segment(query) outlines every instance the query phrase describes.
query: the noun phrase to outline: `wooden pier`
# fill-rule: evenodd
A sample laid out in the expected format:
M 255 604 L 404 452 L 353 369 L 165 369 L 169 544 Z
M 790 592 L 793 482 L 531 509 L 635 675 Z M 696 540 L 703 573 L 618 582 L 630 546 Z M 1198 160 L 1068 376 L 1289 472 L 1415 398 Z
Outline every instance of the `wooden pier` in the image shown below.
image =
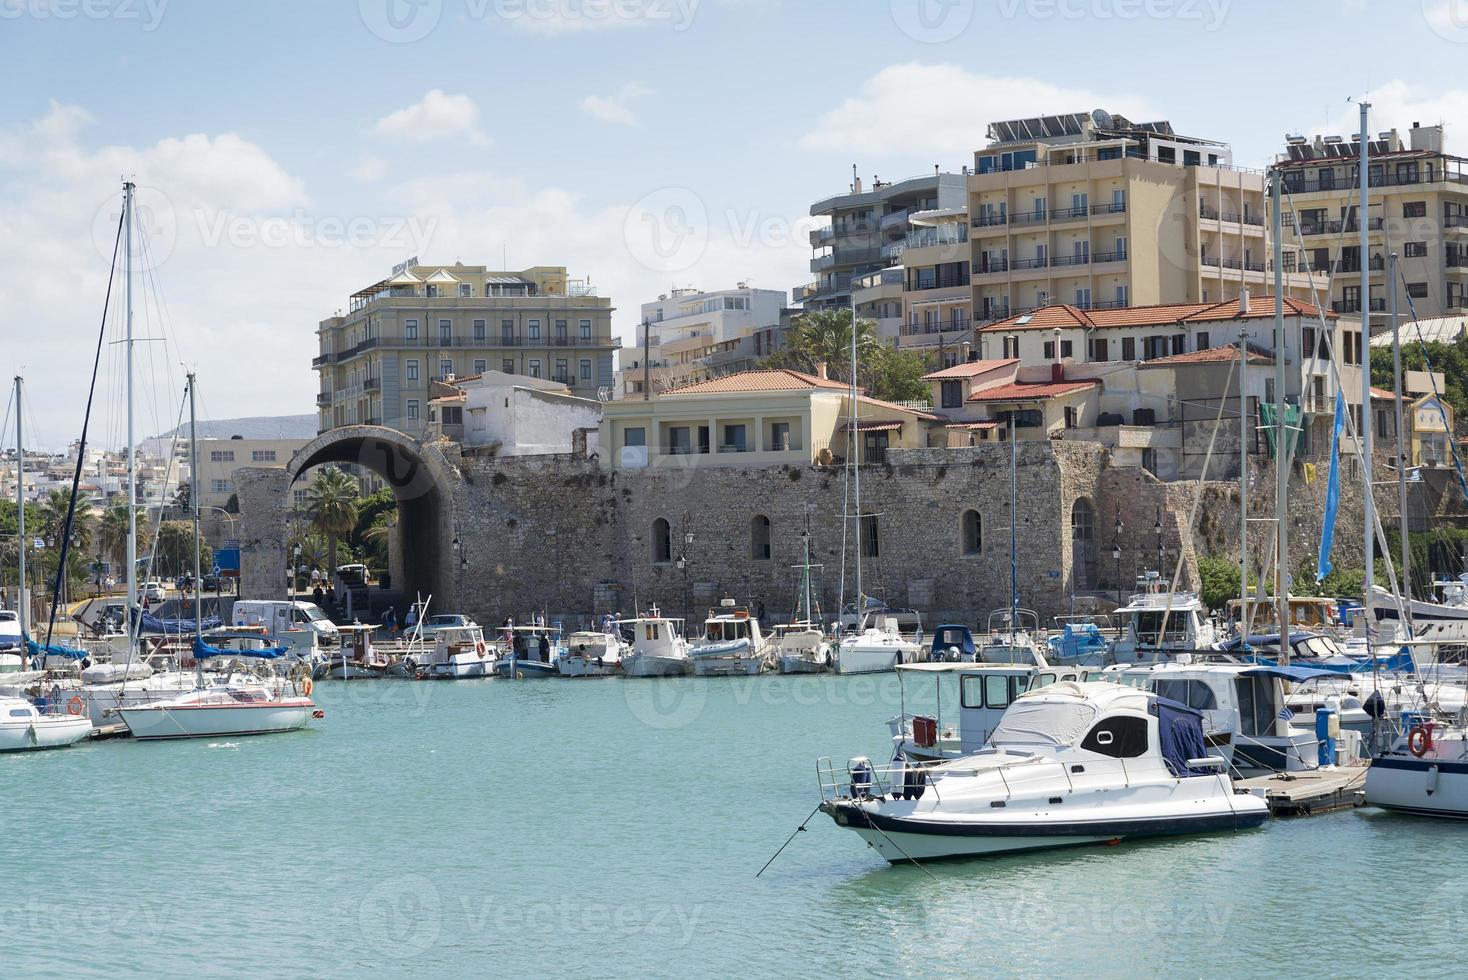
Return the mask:
M 93 729 L 89 737 L 93 740 L 105 740 L 115 738 L 127 738 L 132 736 L 128 726 L 123 722 L 119 721 L 105 724 Z
M 1274 816 L 1306 816 L 1360 806 L 1364 800 L 1364 786 L 1368 765 L 1290 772 L 1276 773 L 1234 781 L 1235 788 L 1263 798 Z

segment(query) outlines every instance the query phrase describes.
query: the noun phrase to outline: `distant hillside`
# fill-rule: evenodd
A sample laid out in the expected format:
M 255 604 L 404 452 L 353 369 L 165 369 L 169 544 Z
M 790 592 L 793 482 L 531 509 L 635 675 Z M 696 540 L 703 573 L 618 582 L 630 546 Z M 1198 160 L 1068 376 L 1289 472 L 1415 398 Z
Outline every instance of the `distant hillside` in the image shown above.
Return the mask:
M 246 439 L 309 439 L 317 436 L 318 416 L 314 414 L 256 417 L 221 420 L 201 420 L 196 424 L 199 439 L 227 439 L 237 435 Z M 155 440 L 172 440 L 176 431 L 171 430 L 154 437 Z M 176 432 L 180 437 L 187 438 L 188 428 L 186 423 Z

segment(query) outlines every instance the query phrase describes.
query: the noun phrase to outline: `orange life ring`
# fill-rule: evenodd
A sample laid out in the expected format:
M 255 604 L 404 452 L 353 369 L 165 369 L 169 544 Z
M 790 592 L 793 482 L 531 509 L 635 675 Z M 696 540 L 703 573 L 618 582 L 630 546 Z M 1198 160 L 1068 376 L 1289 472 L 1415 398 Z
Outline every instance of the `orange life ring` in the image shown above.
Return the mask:
M 482 640 L 477 642 L 476 649 L 479 657 L 483 659 L 486 655 L 486 645 Z
M 310 697 L 314 688 L 313 680 L 310 677 L 306 677 L 303 682 L 302 689 L 306 697 Z
M 79 716 L 83 713 L 85 705 L 82 699 L 78 696 L 72 696 L 67 703 L 67 708 L 68 714 L 75 716 Z
M 1415 757 L 1423 757 L 1432 747 L 1431 733 L 1426 727 L 1418 725 L 1412 728 L 1408 735 L 1408 749 Z

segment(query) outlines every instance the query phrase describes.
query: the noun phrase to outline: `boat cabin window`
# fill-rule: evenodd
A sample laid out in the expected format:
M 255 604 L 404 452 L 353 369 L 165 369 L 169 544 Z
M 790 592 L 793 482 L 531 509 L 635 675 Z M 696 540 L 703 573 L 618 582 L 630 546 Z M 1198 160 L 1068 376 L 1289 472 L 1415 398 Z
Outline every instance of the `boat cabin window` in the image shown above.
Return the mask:
M 1146 719 L 1127 716 L 1114 716 L 1098 722 L 1087 734 L 1081 743 L 1080 748 L 1115 758 L 1135 758 L 1145 754 L 1148 746 L 1147 731 L 1148 723 Z
M 1024 678 L 1000 674 L 964 675 L 961 680 L 961 703 L 964 708 L 981 708 L 1002 709 L 1008 707 L 1025 689 Z
M 1236 677 L 1235 681 L 1240 721 L 1240 734 L 1248 736 L 1273 735 L 1275 730 L 1275 723 L 1279 709 L 1275 702 L 1276 685 L 1273 678 L 1262 675 Z
M 1169 612 L 1162 610 L 1149 610 L 1136 613 L 1134 617 L 1134 628 L 1138 642 L 1152 644 L 1163 642 L 1161 634 L 1164 617 L 1166 617 L 1168 633 L 1166 639 L 1182 639 L 1185 632 L 1184 628 L 1188 617 L 1187 611 L 1174 609 Z
M 1201 711 L 1217 709 L 1217 701 L 1213 691 L 1207 683 L 1200 680 L 1158 679 L 1153 683 L 1153 690 L 1160 696 Z
M 648 641 L 657 641 L 659 637 L 659 624 L 653 623 L 649 623 L 645 625 L 645 639 Z
M 31 714 L 30 710 L 25 708 L 14 708 L 9 710 L 9 716 L 12 717 L 28 718 Z

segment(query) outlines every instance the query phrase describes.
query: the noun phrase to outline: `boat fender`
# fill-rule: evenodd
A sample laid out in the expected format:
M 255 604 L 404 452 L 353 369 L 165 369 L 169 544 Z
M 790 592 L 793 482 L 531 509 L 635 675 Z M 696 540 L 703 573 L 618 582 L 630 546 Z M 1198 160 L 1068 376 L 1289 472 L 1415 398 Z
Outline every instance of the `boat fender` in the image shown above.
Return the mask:
M 523 680 L 525 676 L 523 670 L 515 670 L 514 675 L 515 679 L 519 680 Z
M 1426 754 L 1433 746 L 1431 730 L 1429 726 L 1418 725 L 1411 728 L 1408 735 L 1408 748 L 1413 755 L 1420 758 Z
M 856 799 L 864 798 L 869 796 L 873 781 L 874 771 L 869 761 L 864 758 L 860 758 L 851 769 L 851 796 Z
M 67 703 L 67 710 L 69 715 L 75 716 L 79 716 L 83 713 L 84 707 L 84 701 L 78 696 L 72 696 Z
M 84 657 L 80 662 L 80 666 L 82 670 L 88 669 L 93 665 L 90 657 Z
M 904 781 L 903 798 L 909 800 L 920 800 L 924 794 L 927 780 L 926 771 L 920 767 L 908 767 L 905 772 Z
M 308 677 L 303 680 L 302 689 L 304 694 L 307 698 L 311 696 L 314 688 L 313 682 L 311 678 Z
M 1367 697 L 1362 707 L 1369 717 L 1380 721 L 1386 714 L 1386 704 L 1379 691 L 1373 690 L 1371 694 Z

